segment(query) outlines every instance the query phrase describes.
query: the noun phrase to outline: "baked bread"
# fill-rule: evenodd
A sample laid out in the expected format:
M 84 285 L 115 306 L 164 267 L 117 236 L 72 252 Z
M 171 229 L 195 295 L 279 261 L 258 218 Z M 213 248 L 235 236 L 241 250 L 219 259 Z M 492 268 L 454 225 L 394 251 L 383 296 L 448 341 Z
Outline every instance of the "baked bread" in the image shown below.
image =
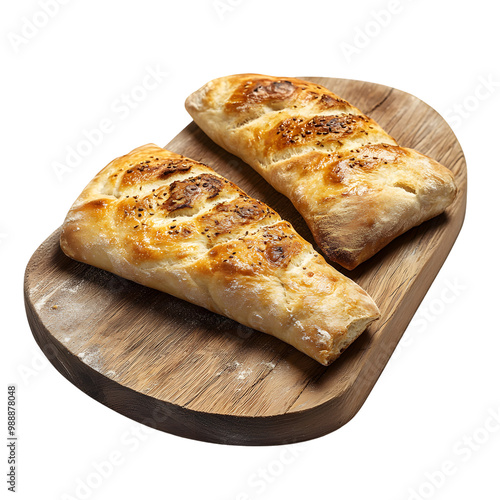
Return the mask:
M 324 365 L 328 365 L 373 321 L 380 316 L 374 301 L 355 283 L 335 270 L 285 221 L 274 211 L 263 203 L 248 196 L 235 185 L 203 164 L 150 144 L 138 148 L 110 163 L 89 183 L 70 210 L 63 225 L 60 244 L 65 254 L 72 258 L 106 270 L 136 282 L 162 291 L 191 302 L 285 341 Z
M 187 98 L 186 108 L 200 128 L 219 145 L 242 159 L 258 172 L 277 190 L 289 198 L 308 224 L 318 245 L 331 260 L 349 269 L 353 269 L 405 231 L 443 212 L 457 194 L 452 172 L 434 160 L 411 149 L 402 147 L 375 122 L 349 103 L 322 86 L 295 78 L 281 78 L 252 74 L 243 74 L 220 78 L 211 81 Z

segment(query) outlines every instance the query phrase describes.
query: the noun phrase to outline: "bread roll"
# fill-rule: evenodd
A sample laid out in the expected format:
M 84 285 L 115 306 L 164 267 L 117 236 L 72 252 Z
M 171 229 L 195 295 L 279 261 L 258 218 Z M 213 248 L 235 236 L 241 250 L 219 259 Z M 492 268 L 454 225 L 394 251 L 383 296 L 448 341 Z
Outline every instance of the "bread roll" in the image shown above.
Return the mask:
M 305 220 L 321 250 L 333 261 L 349 269 L 353 269 L 405 231 L 443 212 L 457 194 L 452 173 L 436 161 L 411 149 L 402 147 L 375 122 L 346 101 L 320 85 L 294 78 L 281 78 L 252 74 L 241 74 L 213 80 L 187 98 L 186 108 L 200 128 L 218 144 L 247 163 L 263 176 L 275 189 L 289 198 Z
M 248 196 L 235 185 L 203 164 L 150 144 L 138 148 L 110 163 L 87 186 L 71 208 L 63 225 L 60 247 L 69 257 L 109 271 L 123 277 L 181 298 L 285 341 L 324 365 L 328 365 L 373 321 L 379 317 L 379 311 L 371 298 L 358 285 L 335 270 L 285 221 L 274 211 L 263 203 Z

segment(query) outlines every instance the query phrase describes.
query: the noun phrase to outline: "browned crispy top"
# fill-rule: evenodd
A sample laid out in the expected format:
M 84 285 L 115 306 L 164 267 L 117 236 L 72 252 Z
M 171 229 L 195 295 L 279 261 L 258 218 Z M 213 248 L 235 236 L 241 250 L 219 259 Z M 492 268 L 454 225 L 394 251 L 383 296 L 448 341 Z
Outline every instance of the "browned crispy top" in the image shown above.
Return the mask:
M 222 271 L 225 275 L 230 276 L 235 274 L 250 275 L 264 274 L 271 275 L 279 269 L 285 270 L 294 258 L 300 255 L 305 249 L 303 241 L 288 222 L 282 221 L 273 225 L 263 227 L 254 233 L 229 241 L 224 245 L 219 245 L 211 249 L 208 253 L 209 263 L 205 271 L 210 272 Z
M 186 103 L 188 110 L 214 133 L 217 142 L 242 158 L 266 177 L 263 171 L 277 172 L 275 164 L 308 150 L 317 149 L 330 153 L 365 145 L 381 143 L 396 145 L 395 141 L 373 120 L 366 116 L 358 109 L 323 86 L 295 78 L 283 78 L 260 75 L 245 74 L 231 76 L 215 80 L 190 97 Z
M 201 205 L 208 200 L 217 196 L 223 188 L 223 180 L 216 176 L 209 174 L 201 174 L 201 175 L 183 180 L 175 181 L 168 186 L 168 196 L 166 200 L 161 206 L 166 212 L 172 213 L 183 208 L 193 208 L 195 204 Z
M 150 155 L 150 158 L 142 161 L 137 164 L 130 165 L 123 175 L 121 182 L 121 186 L 132 186 L 140 182 L 162 179 L 166 179 L 174 173 L 184 172 L 188 172 L 196 162 L 186 158 L 160 159 L 159 157 Z
M 243 73 L 213 80 L 187 98 L 186 107 L 199 126 L 217 143 L 242 159 L 258 172 L 277 190 L 289 198 L 307 222 L 318 244 L 329 257 L 351 269 L 377 251 L 404 231 L 442 212 L 454 198 L 456 191 L 452 174 L 443 166 L 416 151 L 402 147 L 373 120 L 323 86 L 295 78 L 286 78 Z M 351 258 L 338 258 L 339 252 Z
M 350 104 L 322 86 L 295 78 L 274 78 L 262 75 L 249 75 L 235 75 L 238 80 L 231 95 L 225 104 L 224 112 L 239 114 L 249 111 L 257 105 L 268 106 L 275 109 L 285 108 L 292 100 L 296 107 L 300 104 L 314 104 L 319 110 L 336 109 L 347 111 L 351 108 Z
M 112 229 L 127 247 L 136 264 L 171 258 L 193 259 L 206 254 L 209 259 L 208 273 L 222 265 L 229 273 L 242 268 L 246 274 L 257 272 L 263 268 L 286 268 L 292 259 L 308 247 L 308 243 L 301 239 L 290 225 L 282 220 L 276 212 L 262 202 L 250 197 L 231 182 L 215 173 L 212 169 L 203 164 L 153 146 L 147 146 L 113 162 L 92 182 L 105 186 L 113 196 L 92 196 L 72 210 L 85 214 L 86 219 L 97 219 Z
M 340 114 L 332 116 L 315 116 L 310 119 L 299 118 L 295 117 L 285 119 L 266 134 L 265 139 L 264 147 L 268 152 L 273 151 L 279 151 L 294 146 L 301 146 L 315 144 L 323 147 L 328 143 L 336 142 L 342 145 L 340 141 L 347 137 L 354 139 L 364 135 L 369 135 L 369 131 L 375 128 L 375 124 L 369 119 L 363 115 Z
M 112 162 L 99 173 L 84 190 L 66 217 L 61 235 L 61 249 L 71 257 L 189 301 L 285 340 L 324 364 L 331 363 L 368 323 L 379 317 L 378 309 L 365 292 L 326 263 L 300 235 L 270 207 L 246 194 L 235 185 L 205 165 L 152 145 L 145 145 Z

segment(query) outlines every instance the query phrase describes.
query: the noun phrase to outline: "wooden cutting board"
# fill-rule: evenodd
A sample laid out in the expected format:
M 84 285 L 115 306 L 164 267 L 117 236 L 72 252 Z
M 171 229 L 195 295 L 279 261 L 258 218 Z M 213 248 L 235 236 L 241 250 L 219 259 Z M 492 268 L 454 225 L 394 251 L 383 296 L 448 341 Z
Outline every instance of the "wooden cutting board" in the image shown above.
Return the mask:
M 325 78 L 307 78 L 329 88 L 352 103 L 378 122 L 403 145 L 414 148 L 438 160 L 454 172 L 459 188 L 458 197 L 446 213 L 411 230 L 352 272 L 338 268 L 365 288 L 379 306 L 382 316 L 329 368 L 324 367 L 283 342 L 181 300 L 67 258 L 60 250 L 58 242 L 60 230 L 55 231 L 35 252 L 27 267 L 25 279 L 25 301 L 29 323 L 38 344 L 56 368 L 75 385 L 92 397 L 118 412 L 146 425 L 181 436 L 218 443 L 253 445 L 281 444 L 311 439 L 333 431 L 351 419 L 363 404 L 455 241 L 464 219 L 466 200 L 466 166 L 463 153 L 454 134 L 440 115 L 416 97 L 390 87 L 359 81 Z M 313 243 L 308 227 L 288 200 L 279 194 L 249 167 L 211 142 L 192 122 L 168 144 L 166 148 L 204 162 L 237 184 L 251 195 L 267 203 L 293 224 L 302 236 Z M 69 207 L 61 207 L 62 218 Z

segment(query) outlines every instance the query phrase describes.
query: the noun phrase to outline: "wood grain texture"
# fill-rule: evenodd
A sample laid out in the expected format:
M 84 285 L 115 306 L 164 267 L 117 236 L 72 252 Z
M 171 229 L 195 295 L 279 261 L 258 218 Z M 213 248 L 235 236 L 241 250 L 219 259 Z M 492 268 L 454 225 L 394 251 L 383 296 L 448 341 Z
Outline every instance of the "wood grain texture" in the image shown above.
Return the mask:
M 315 438 L 337 429 L 351 419 L 363 404 L 455 241 L 464 219 L 466 200 L 466 165 L 460 145 L 450 128 L 439 114 L 414 96 L 385 86 L 359 81 L 311 77 L 305 78 L 326 86 L 373 118 L 402 145 L 413 148 L 436 159 L 454 172 L 459 190 L 457 198 L 446 212 L 399 237 L 375 256 L 351 272 L 338 268 L 367 290 L 379 306 L 382 316 L 331 367 L 324 367 L 283 342 L 188 303 L 67 258 L 59 248 L 59 230 L 55 231 L 37 250 L 28 264 L 25 279 L 25 302 L 29 322 L 37 342 L 56 368 L 75 385 L 95 399 L 124 415 L 152 427 L 181 436 L 218 443 L 254 445 L 282 444 Z M 288 200 L 277 192 L 249 167 L 214 144 L 192 123 L 167 145 L 168 149 L 206 163 L 253 196 L 265 202 L 292 223 L 302 236 L 313 242 L 307 226 Z

